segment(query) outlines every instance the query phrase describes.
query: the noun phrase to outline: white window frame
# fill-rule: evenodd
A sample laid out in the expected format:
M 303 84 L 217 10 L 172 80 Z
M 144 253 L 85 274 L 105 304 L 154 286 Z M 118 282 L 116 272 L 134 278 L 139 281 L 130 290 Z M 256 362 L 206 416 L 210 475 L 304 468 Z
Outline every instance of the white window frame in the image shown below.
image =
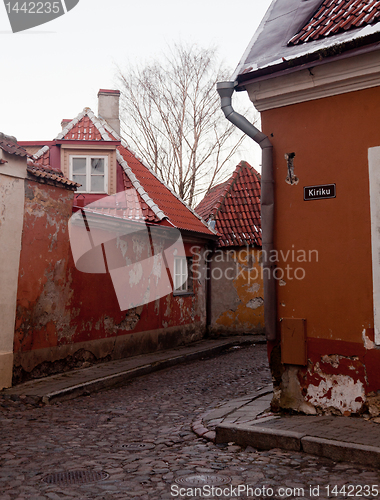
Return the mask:
M 192 271 L 191 273 L 192 265 L 192 257 L 174 257 L 173 283 L 174 287 L 174 291 L 173 291 L 175 295 L 184 294 L 193 294 Z M 179 285 L 178 283 L 183 283 Z
M 73 180 L 73 159 L 86 159 L 86 186 L 83 186 L 77 190 L 77 193 L 81 193 L 102 194 L 108 193 L 108 156 L 104 155 L 84 155 L 77 154 L 73 155 L 70 155 L 70 161 L 69 176 L 70 180 Z M 104 190 L 100 191 L 91 191 L 91 159 L 104 159 Z

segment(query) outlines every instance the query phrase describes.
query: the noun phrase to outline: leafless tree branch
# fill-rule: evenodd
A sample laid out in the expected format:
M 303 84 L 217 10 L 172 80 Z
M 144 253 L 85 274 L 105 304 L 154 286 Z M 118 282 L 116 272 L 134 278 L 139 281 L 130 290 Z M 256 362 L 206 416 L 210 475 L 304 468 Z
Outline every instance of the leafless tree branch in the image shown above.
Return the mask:
M 230 174 L 229 163 L 241 145 L 244 138 L 224 117 L 220 109 L 219 98 L 216 91 L 216 83 L 228 78 L 227 74 L 217 62 L 215 49 L 206 49 L 195 46 L 175 45 L 163 60 L 157 60 L 141 67 L 135 67 L 119 72 L 119 78 L 122 88 L 122 127 L 123 133 L 131 147 L 171 188 L 191 206 L 197 202 L 201 194 L 205 193 Z

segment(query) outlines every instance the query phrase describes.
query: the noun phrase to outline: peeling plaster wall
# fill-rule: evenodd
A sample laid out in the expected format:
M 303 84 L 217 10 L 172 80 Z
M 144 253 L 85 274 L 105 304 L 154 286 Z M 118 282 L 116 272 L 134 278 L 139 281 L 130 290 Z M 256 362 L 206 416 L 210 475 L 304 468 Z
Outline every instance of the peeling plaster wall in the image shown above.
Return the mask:
M 276 394 L 273 406 L 320 412 L 355 413 L 366 410 L 368 395 L 380 391 L 380 348 L 375 346 L 371 242 L 371 212 L 369 192 L 368 149 L 380 146 L 377 123 L 380 112 L 380 88 L 372 88 L 277 108 L 262 112 L 262 131 L 270 137 L 274 148 L 275 208 L 275 248 L 282 253 L 277 266 L 278 318 L 306 318 L 307 332 L 307 355 L 308 363 L 307 367 L 282 364 L 280 356 L 271 354 L 281 347 L 275 343 L 269 344 L 272 372 L 275 376 Z M 304 201 L 303 187 L 336 183 L 336 198 Z M 295 151 L 294 172 L 300 182 L 296 185 L 286 184 L 287 168 L 284 154 Z
M 360 356 L 326 355 L 317 356 L 313 355 L 308 361 L 307 367 L 302 368 L 292 365 L 284 365 L 279 386 L 271 405 L 278 408 L 293 409 L 308 414 L 317 414 L 315 413 L 349 415 L 362 412 L 366 409 L 366 392 L 368 388 L 366 368 Z
M 69 260 L 68 222 L 71 212 L 73 192 L 53 186 L 38 183 L 32 180 L 25 180 L 25 203 L 17 298 L 14 344 L 14 378 L 18 376 L 19 368 L 19 356 L 21 352 L 30 352 L 40 349 L 56 347 L 70 330 L 71 312 L 68 306 L 72 295 L 71 280 L 66 280 Z
M 169 348 L 201 339 L 206 332 L 205 263 L 201 263 L 194 281 L 192 294 L 174 296 L 170 294 L 147 304 L 121 311 L 110 273 L 98 274 L 81 272 L 75 266 L 71 252 L 68 234 L 68 221 L 72 213 L 73 192 L 27 180 L 25 188 L 25 208 L 18 287 L 14 355 L 13 383 L 81 367 L 93 363 L 131 356 Z M 113 246 L 107 243 L 107 255 L 113 252 L 114 262 L 125 263 L 145 258 L 149 253 L 149 241 L 144 241 L 137 235 L 131 239 L 126 237 L 115 240 Z M 190 256 L 194 241 L 185 243 L 186 254 Z M 143 277 L 135 275 L 130 277 L 144 286 Z M 159 280 L 159 270 L 156 265 L 152 271 Z
M 209 329 L 212 335 L 255 333 L 264 333 L 264 297 L 260 248 L 244 248 L 238 247 L 226 250 L 217 249 L 212 257 L 211 268 L 211 323 Z

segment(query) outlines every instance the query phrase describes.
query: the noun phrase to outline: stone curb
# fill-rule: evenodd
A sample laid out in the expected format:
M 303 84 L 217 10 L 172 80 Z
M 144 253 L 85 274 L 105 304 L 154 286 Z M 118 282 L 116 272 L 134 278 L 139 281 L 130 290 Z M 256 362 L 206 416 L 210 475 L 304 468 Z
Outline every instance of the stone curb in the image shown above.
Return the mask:
M 352 462 L 367 466 L 380 467 L 380 447 L 368 446 L 353 443 L 310 436 L 305 434 L 287 430 L 274 429 L 265 427 L 260 427 L 256 424 L 251 426 L 239 424 L 222 424 L 216 427 L 216 432 L 215 443 L 218 444 L 229 442 L 233 442 L 242 447 L 250 446 L 259 450 L 266 450 L 278 448 L 290 451 L 298 451 L 330 459 L 336 461 Z
M 250 426 L 242 424 L 238 425 L 234 424 L 222 424 L 216 427 L 216 438 L 215 442 L 218 444 L 229 442 L 233 442 L 240 446 L 251 446 L 260 450 L 267 450 L 275 448 L 279 448 L 291 451 L 302 451 L 301 444 L 301 440 L 304 434 L 292 431 L 287 431 L 261 427 L 257 424 Z
M 194 433 L 201 437 L 205 438 L 212 442 L 216 443 L 216 430 L 209 429 L 205 426 L 204 421 L 208 416 L 216 411 L 216 408 L 215 408 L 208 411 L 193 421 L 191 427 Z M 256 391 L 251 397 L 247 397 L 251 402 L 263 396 L 273 392 L 272 386 L 268 386 L 263 388 Z M 236 401 L 240 402 L 236 404 L 238 405 L 229 411 L 226 411 L 225 415 L 232 413 L 237 409 L 248 403 L 242 401 L 242 397 Z M 222 410 L 224 405 L 220 405 L 222 406 L 217 410 Z
M 155 361 L 151 363 L 130 369 L 77 384 L 70 384 L 66 387 L 53 392 L 49 392 L 39 395 L 28 395 L 27 390 L 24 394 L 20 394 L 20 388 L 22 385 L 14 387 L 16 393 L 12 393 L 12 388 L 0 392 L 0 399 L 3 398 L 22 401 L 27 400 L 28 404 L 38 406 L 42 404 L 46 405 L 71 399 L 103 390 L 122 385 L 129 380 L 177 365 L 185 362 L 199 359 L 205 356 L 210 356 L 220 354 L 234 346 L 246 346 L 267 343 L 260 337 L 256 339 L 232 339 L 220 345 L 211 347 L 201 348 L 195 352 L 187 353 Z M 205 433 L 209 432 L 207 428 Z
M 260 450 L 267 450 L 275 448 L 306 453 L 330 459 L 337 462 L 352 462 L 366 466 L 380 467 L 380 447 L 363 445 L 342 441 L 311 436 L 304 432 L 302 433 L 289 430 L 276 429 L 269 427 L 263 427 L 259 424 L 281 417 L 273 416 L 255 419 L 254 413 L 249 423 L 220 423 L 212 430 L 208 430 L 204 421 L 214 413 L 223 409 L 223 404 L 218 407 L 210 410 L 192 422 L 192 430 L 200 437 L 208 439 L 216 444 L 233 443 L 241 447 L 250 447 Z M 242 398 L 236 400 L 236 406 L 230 405 L 226 407 L 225 418 L 248 403 L 242 403 Z M 250 402 L 261 397 L 268 393 L 268 388 L 263 388 L 252 395 Z
M 306 436 L 301 439 L 302 452 L 329 458 L 335 461 L 342 461 L 353 462 L 368 466 L 376 467 L 380 467 L 380 447 L 368 446 L 352 443 L 330 440 L 316 437 Z

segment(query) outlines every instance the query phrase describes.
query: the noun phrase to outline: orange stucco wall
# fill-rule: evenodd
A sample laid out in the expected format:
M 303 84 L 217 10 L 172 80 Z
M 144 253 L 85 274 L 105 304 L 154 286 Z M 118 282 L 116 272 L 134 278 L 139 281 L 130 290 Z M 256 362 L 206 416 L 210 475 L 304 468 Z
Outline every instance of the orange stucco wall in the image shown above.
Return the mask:
M 288 264 L 295 269 L 301 267 L 305 269 L 305 279 L 285 279 L 286 285 L 278 286 L 278 317 L 306 317 L 308 337 L 343 340 L 362 343 L 362 328 L 373 328 L 370 220 L 368 166 L 368 148 L 380 145 L 378 122 L 380 114 L 380 89 L 375 88 L 289 106 L 264 112 L 262 118 L 263 131 L 270 137 L 274 147 L 275 193 L 276 200 L 275 223 L 275 245 L 278 250 L 282 249 L 285 256 L 288 250 L 294 250 L 294 260 L 290 252 L 286 264 L 283 259 L 278 265 L 284 269 Z M 335 199 L 303 201 L 303 186 L 335 183 L 337 194 Z M 295 151 L 294 170 L 299 182 L 297 186 L 286 184 L 287 165 L 284 155 Z M 302 262 L 305 256 L 300 250 L 306 250 L 306 260 L 309 260 L 309 251 L 316 250 L 311 256 L 311 262 Z M 300 270 L 297 277 L 304 276 Z
M 306 318 L 308 367 L 298 367 L 297 375 L 305 401 L 312 400 L 310 388 L 320 396 L 326 406 L 335 404 L 330 390 L 323 394 L 320 389 L 329 376 L 332 387 L 339 383 L 338 374 L 348 377 L 363 387 L 366 393 L 380 388 L 380 377 L 376 368 L 380 362 L 380 352 L 373 342 L 373 304 L 371 240 L 368 162 L 368 148 L 380 145 L 379 121 L 380 111 L 380 88 L 373 88 L 269 110 L 262 113 L 262 129 L 272 142 L 274 151 L 275 201 L 275 248 L 279 251 L 278 276 L 283 279 L 277 281 L 278 303 L 278 318 Z M 303 188 L 307 186 L 332 184 L 336 183 L 336 198 L 304 201 Z M 294 171 L 299 180 L 296 186 L 284 182 L 288 174 L 285 154 L 295 152 Z M 361 396 L 356 398 L 359 407 L 363 401 Z
M 211 323 L 209 327 L 209 332 L 217 336 L 227 334 L 264 333 L 264 295 L 261 259 L 261 248 L 247 247 L 236 247 L 225 249 L 220 248 L 216 249 L 211 260 Z

